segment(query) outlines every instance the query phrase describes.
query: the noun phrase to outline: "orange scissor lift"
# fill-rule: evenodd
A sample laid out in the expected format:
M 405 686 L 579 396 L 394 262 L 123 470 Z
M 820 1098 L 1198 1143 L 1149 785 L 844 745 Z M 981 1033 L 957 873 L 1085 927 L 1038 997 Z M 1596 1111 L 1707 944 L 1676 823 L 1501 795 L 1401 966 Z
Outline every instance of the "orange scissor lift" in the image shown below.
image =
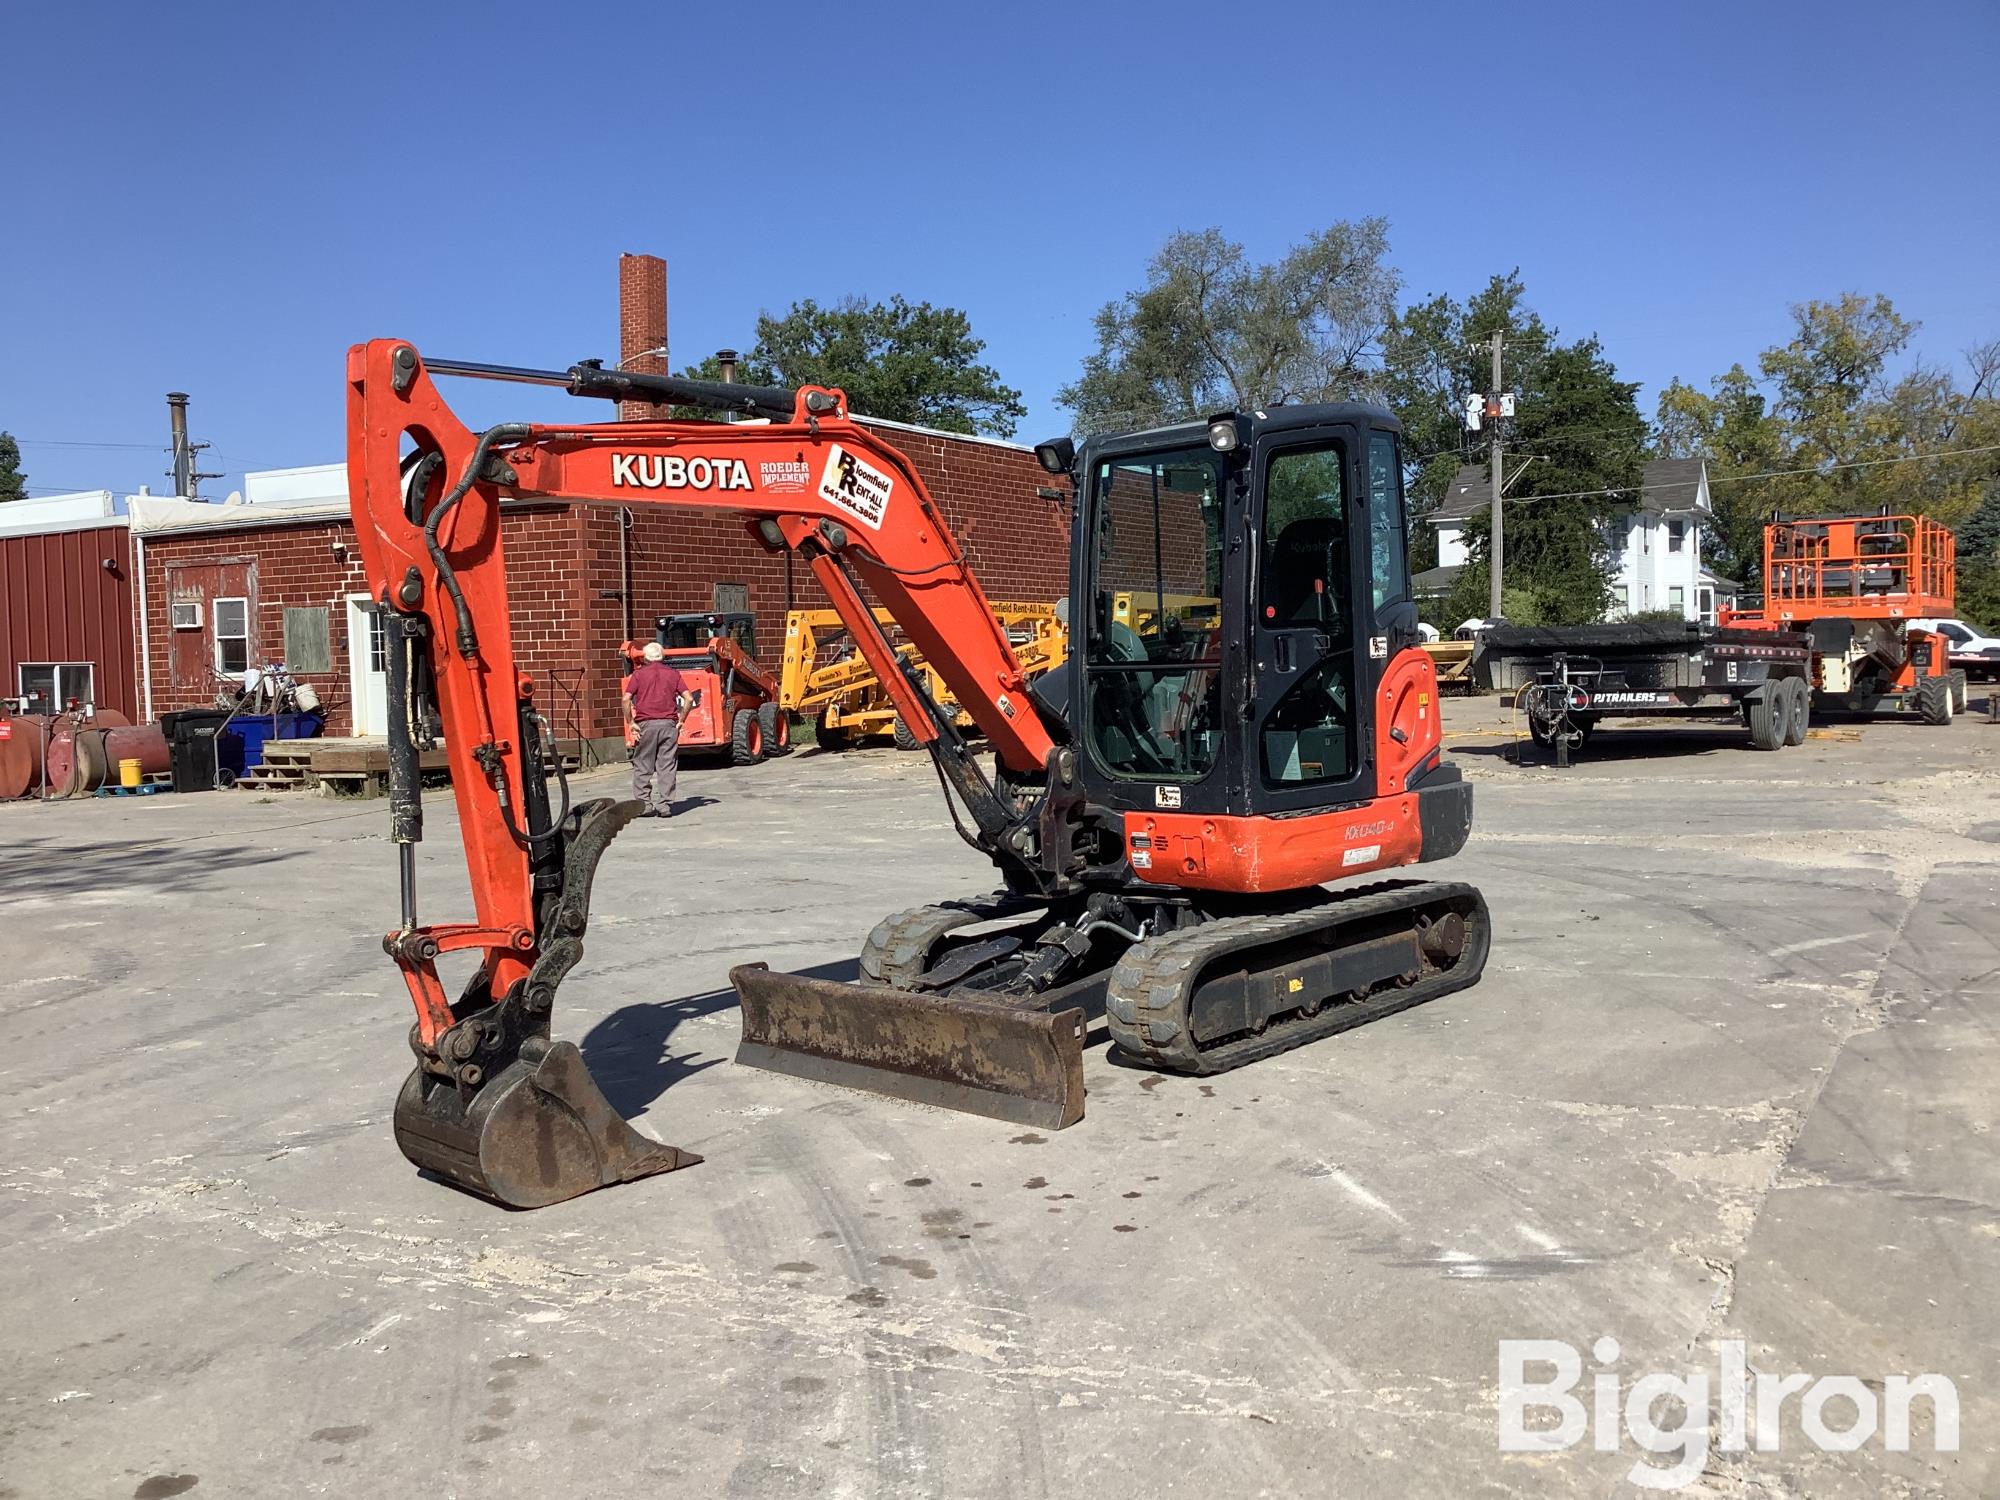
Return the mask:
M 1721 612 L 1723 625 L 1807 633 L 1812 642 L 1811 674 L 1814 710 L 1837 712 L 1912 711 L 1931 724 L 1945 724 L 1966 707 L 1965 673 L 1949 668 L 1947 640 L 1910 622 L 1953 615 L 1955 608 L 1955 540 L 1951 530 L 1924 516 L 1884 514 L 1810 517 L 1774 521 L 1766 527 L 1764 539 L 1764 601 L 1760 610 Z

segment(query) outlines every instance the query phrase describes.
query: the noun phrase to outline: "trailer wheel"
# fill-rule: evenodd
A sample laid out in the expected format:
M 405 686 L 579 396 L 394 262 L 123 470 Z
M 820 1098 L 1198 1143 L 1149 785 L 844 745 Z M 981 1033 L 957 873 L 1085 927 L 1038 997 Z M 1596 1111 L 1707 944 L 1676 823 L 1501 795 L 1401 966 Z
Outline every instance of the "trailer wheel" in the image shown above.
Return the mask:
M 1801 746 L 1807 738 L 1811 708 L 1811 692 L 1803 678 L 1786 679 L 1787 707 L 1784 741 L 1787 746 Z
M 1950 724 L 1953 716 L 1954 700 L 1953 686 L 1949 676 L 1933 676 L 1920 679 L 1915 694 L 1918 711 L 1925 724 L 1940 727 Z
M 893 736 L 896 749 L 904 751 L 913 751 L 919 748 L 919 743 L 902 716 L 898 714 L 895 719 L 893 729 Z
M 1952 685 L 1953 714 L 1962 714 L 1967 711 L 1969 702 L 1969 673 L 1964 669 L 1951 669 L 1948 675 Z
M 1744 714 L 1752 747 L 1761 751 L 1775 751 L 1786 743 L 1790 696 L 1783 681 L 1768 685 L 1766 691 L 1744 701 Z
M 731 757 L 733 765 L 746 766 L 762 761 L 765 753 L 765 742 L 757 711 L 743 708 L 735 714 L 732 725 Z
M 766 702 L 757 710 L 762 740 L 769 754 L 781 756 L 790 750 L 790 718 L 773 702 Z

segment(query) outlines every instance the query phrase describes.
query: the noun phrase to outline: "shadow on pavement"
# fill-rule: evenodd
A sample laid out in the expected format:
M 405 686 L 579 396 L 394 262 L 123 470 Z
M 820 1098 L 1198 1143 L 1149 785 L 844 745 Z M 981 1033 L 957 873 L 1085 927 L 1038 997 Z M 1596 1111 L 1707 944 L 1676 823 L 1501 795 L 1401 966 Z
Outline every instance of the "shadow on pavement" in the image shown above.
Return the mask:
M 256 867 L 299 857 L 307 850 L 279 852 L 242 845 L 182 844 L 152 840 L 131 840 L 83 845 L 31 838 L 11 841 L 0 855 L 0 897 L 35 895 L 58 896 L 104 891 L 125 893 L 138 888 L 187 888 L 220 880 L 240 886 L 244 872 Z
M 621 1114 L 629 1117 L 648 1107 L 677 1082 L 726 1060 L 723 1056 L 704 1057 L 700 1050 L 674 1051 L 673 1036 L 682 1023 L 737 1007 L 735 990 L 726 988 L 671 1001 L 633 1003 L 611 1013 L 591 1028 L 580 1044 L 584 1059 L 607 1100 Z M 858 975 L 858 963 L 852 958 L 793 971 L 808 977 L 849 983 Z
M 1594 732 L 1586 745 L 1570 748 L 1571 765 L 1594 763 L 1683 758 L 1736 749 L 1751 754 L 1745 733 L 1740 727 L 1719 725 L 1710 727 L 1665 730 L 1627 729 L 1601 729 Z M 1556 768 L 1555 750 L 1536 745 L 1524 735 L 1517 746 L 1511 739 L 1478 744 L 1461 741 L 1448 745 L 1448 758 L 1480 758 L 1516 762 L 1530 768 Z

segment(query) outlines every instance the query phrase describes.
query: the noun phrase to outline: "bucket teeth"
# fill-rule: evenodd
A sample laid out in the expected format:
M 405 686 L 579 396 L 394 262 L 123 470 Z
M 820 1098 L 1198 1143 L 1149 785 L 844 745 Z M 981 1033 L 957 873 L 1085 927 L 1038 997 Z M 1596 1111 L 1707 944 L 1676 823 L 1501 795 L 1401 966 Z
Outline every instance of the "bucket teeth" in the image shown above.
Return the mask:
M 535 1056 L 532 1047 L 468 1096 L 453 1082 L 418 1068 L 406 1081 L 395 1108 L 395 1135 L 408 1160 L 470 1192 L 511 1208 L 540 1208 L 603 1187 L 698 1164 L 702 1157 L 642 1136 L 609 1105 L 573 1043 L 549 1042 Z
M 730 977 L 739 997 L 743 1031 L 736 1060 L 739 1064 L 1044 1129 L 1062 1129 L 1082 1118 L 1084 1105 L 1081 1053 L 1087 1017 L 1081 1008 L 1050 1011 L 959 995 L 918 994 L 883 986 L 849 984 L 779 973 L 757 963 L 733 969 Z

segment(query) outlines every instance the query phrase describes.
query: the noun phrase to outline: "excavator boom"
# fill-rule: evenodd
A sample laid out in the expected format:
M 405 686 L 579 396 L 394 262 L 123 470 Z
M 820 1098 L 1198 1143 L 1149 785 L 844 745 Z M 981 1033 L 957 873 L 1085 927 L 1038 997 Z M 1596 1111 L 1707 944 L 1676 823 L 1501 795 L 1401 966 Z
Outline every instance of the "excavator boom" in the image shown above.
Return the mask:
M 960 736 L 931 712 L 861 592 L 877 598 L 968 708 L 1005 769 L 1038 776 L 1058 749 L 1026 695 L 1023 670 L 943 518 L 905 457 L 850 419 L 839 391 L 775 392 L 604 372 L 586 364 L 565 374 L 446 361 L 450 374 L 566 385 L 580 395 L 688 400 L 755 413 L 763 423 L 639 422 L 598 425 L 509 424 L 474 433 L 457 421 L 412 345 L 379 339 L 349 351 L 349 487 L 365 565 L 390 641 L 392 823 L 402 862 L 403 924 L 384 941 L 402 971 L 418 1016 L 411 1040 L 418 1063 L 397 1104 L 397 1137 L 410 1159 L 460 1185 L 515 1206 L 537 1204 L 700 1159 L 644 1140 L 620 1120 L 591 1082 L 574 1047 L 547 1037 L 555 987 L 580 955 L 595 862 L 638 805 L 612 801 L 552 808 L 539 763 L 547 728 L 536 709 L 535 684 L 515 667 L 500 516 L 506 500 L 542 498 L 724 510 L 747 517 L 759 542 L 803 557 L 914 734 L 932 748 L 984 847 L 1029 887 L 1058 878 L 1033 858 L 1033 827 L 980 769 Z M 423 836 L 416 764 L 432 708 L 448 752 L 476 920 L 437 926 L 419 922 L 412 846 Z M 937 1003 L 926 1018 L 928 1051 L 878 1027 L 879 1057 L 858 1043 L 845 1051 L 848 1074 L 879 1068 L 889 1092 L 956 1086 L 952 1005 Z M 754 980 L 773 1034 L 746 1030 L 746 1044 L 782 1067 L 786 975 Z M 848 987 L 813 1000 L 823 1033 L 867 1034 L 864 992 Z M 477 950 L 480 967 L 463 995 L 449 997 L 436 970 L 440 953 Z M 965 1089 L 1041 1087 L 984 1069 Z M 968 1018 L 986 1038 L 1009 1027 L 1004 1016 Z M 1072 1037 L 1060 1087 L 1078 1091 Z M 1014 1030 L 1047 1032 L 1049 1017 L 1020 1015 Z M 1045 1060 L 1049 1046 L 1031 1039 L 1024 1049 Z

